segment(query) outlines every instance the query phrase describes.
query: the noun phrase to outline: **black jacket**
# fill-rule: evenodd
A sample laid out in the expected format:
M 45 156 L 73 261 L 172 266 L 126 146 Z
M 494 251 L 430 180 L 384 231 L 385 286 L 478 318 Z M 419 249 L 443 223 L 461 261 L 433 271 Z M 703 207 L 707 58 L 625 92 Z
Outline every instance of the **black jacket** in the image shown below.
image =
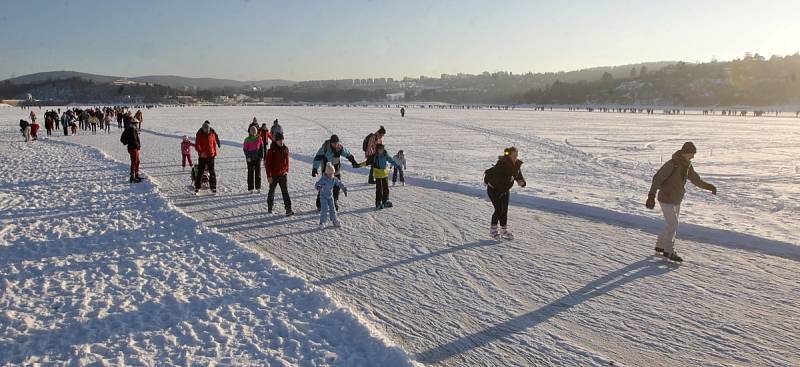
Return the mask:
M 505 192 L 510 190 L 513 186 L 516 180 L 521 180 L 523 188 L 526 184 L 524 178 L 521 172 L 521 165 L 524 163 L 518 159 L 514 164 L 508 156 L 501 156 L 495 165 L 487 171 L 487 184 L 491 190 L 499 192 Z
M 130 124 L 123 132 L 120 138 L 120 142 L 128 147 L 128 149 L 140 149 L 141 147 L 140 141 L 139 132 L 136 128 L 131 125 Z

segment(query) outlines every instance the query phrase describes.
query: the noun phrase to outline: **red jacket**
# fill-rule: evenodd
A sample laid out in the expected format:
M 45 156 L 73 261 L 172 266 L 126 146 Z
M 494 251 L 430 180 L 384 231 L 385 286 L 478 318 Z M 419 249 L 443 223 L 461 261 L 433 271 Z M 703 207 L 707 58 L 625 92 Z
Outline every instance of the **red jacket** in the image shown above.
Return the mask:
M 274 141 L 270 146 L 265 159 L 265 169 L 268 177 L 282 176 L 288 174 L 289 166 L 289 158 L 290 154 L 287 146 L 279 147 Z
M 205 133 L 202 128 L 196 133 L 195 148 L 200 158 L 211 158 L 216 157 L 218 149 L 217 149 L 220 145 L 219 139 L 216 133 L 213 129 L 210 129 L 208 134 Z
M 273 138 L 269 130 L 264 130 L 259 128 L 258 131 L 260 137 L 265 145 L 269 143 L 269 141 Z

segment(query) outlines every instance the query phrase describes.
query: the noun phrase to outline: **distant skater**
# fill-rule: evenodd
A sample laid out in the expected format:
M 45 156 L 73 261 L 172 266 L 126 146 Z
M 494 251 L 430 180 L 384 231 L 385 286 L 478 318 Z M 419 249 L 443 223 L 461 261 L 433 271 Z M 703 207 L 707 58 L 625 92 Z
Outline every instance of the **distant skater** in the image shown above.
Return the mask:
M 130 158 L 130 176 L 129 183 L 137 183 L 143 181 L 139 173 L 141 145 L 137 122 L 135 119 L 123 132 L 120 138 L 120 142 L 124 145 L 126 145 Z
M 399 150 L 397 154 L 393 158 L 397 164 L 397 166 L 393 167 L 392 181 L 392 185 L 395 186 L 399 178 L 402 186 L 405 186 L 404 172 L 407 167 L 407 162 L 403 150 Z
M 515 182 L 521 187 L 526 187 L 526 182 L 521 171 L 522 161 L 518 159 L 518 152 L 515 147 L 505 148 L 502 156 L 499 157 L 497 163 L 492 167 L 485 171 L 484 178 L 484 182 L 487 186 L 487 193 L 492 203 L 494 210 L 491 218 L 490 231 L 491 237 L 497 240 L 502 239 L 512 240 L 514 236 L 508 229 L 507 225 L 510 190 L 513 186 Z M 498 232 L 498 223 L 500 227 Z
M 405 116 L 405 112 L 406 112 L 404 107 L 401 107 L 400 111 L 401 117 L 404 117 Z
M 193 165 L 191 155 L 191 149 L 195 144 L 191 142 L 191 140 L 185 134 L 182 138 L 181 146 L 182 164 L 182 168 L 185 169 L 187 165 L 191 168 Z
M 31 141 L 31 129 L 30 125 L 31 125 L 27 120 L 21 119 L 20 119 L 19 123 L 20 127 L 20 131 L 22 135 L 25 142 L 27 142 Z
M 691 162 L 697 151 L 695 145 L 691 142 L 685 142 L 681 149 L 675 152 L 670 160 L 665 163 L 654 175 L 646 203 L 646 208 L 651 209 L 655 208 L 656 193 L 666 224 L 665 229 L 658 237 L 655 249 L 656 252 L 673 261 L 681 262 L 682 258 L 674 251 L 674 243 L 676 236 L 679 222 L 680 208 L 685 192 L 685 186 L 687 179 L 696 186 L 710 191 L 714 195 L 718 194 L 715 186 L 704 181 L 700 177 L 694 170 Z

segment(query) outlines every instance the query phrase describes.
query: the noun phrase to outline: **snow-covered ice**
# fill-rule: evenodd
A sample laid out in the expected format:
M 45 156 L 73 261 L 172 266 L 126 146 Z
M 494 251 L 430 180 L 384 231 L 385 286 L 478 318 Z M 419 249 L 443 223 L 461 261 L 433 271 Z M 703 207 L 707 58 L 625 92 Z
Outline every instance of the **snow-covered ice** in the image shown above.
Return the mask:
M 796 272 L 800 254 L 796 235 L 800 176 L 796 172 L 800 127 L 798 120 L 520 111 L 463 111 L 411 109 L 403 120 L 395 109 L 310 107 L 240 107 L 236 108 L 164 108 L 144 111 L 142 169 L 157 186 L 151 195 L 165 200 L 154 208 L 173 206 L 200 223 L 191 222 L 192 229 L 208 227 L 239 243 L 229 249 L 254 249 L 320 288 L 363 320 L 365 337 L 349 347 L 371 351 L 392 350 L 365 334 L 372 327 L 421 363 L 437 365 L 645 365 L 650 366 L 799 365 L 800 275 Z M 366 185 L 366 170 L 347 169 L 343 176 L 351 194 L 341 202 L 343 230 L 316 230 L 310 159 L 325 138 L 335 132 L 361 160 L 361 139 L 382 124 L 389 130 L 385 142 L 390 152 L 403 148 L 409 161 L 408 186 L 392 188 L 393 209 L 373 211 L 373 187 Z M 690 188 L 683 210 L 678 246 L 688 263 L 677 267 L 652 256 L 652 248 L 661 224 L 658 213 L 642 207 L 652 174 L 684 140 L 694 140 L 700 149 L 695 165 L 701 175 L 721 189 L 718 197 Z M 253 115 L 266 124 L 279 117 L 294 155 L 289 180 L 296 216 L 266 215 L 265 195 L 247 195 L 241 140 Z M 519 146 L 529 189 L 513 189 L 510 223 L 517 238 L 514 242 L 487 242 L 490 207 L 482 192 L 481 175 L 504 145 Z M 217 165 L 220 195 L 190 196 L 188 171 L 181 171 L 178 137 L 195 133 L 206 118 L 224 139 Z M 128 161 L 116 131 L 111 136 L 55 138 L 98 148 L 119 161 Z M 6 109 L 0 111 L 3 124 L 13 124 L 24 112 Z M 105 180 L 119 183 L 127 178 L 119 166 Z M 295 339 L 302 347 L 313 343 L 299 336 Z M 86 188 L 85 201 L 95 197 Z M 183 230 L 175 228 L 178 243 Z M 57 143 L 36 142 L 31 147 Z
M 94 149 L 51 139 L 28 144 L 20 143 L 15 129 L 5 126 L 0 131 L 0 289 L 0 365 L 68 364 L 73 365 L 210 365 L 214 364 L 287 366 L 302 365 L 390 365 L 403 366 L 411 364 L 401 349 L 387 346 L 351 313 L 336 304 L 320 290 L 262 257 L 177 211 L 148 182 L 131 186 L 123 179 L 128 168 L 109 159 Z

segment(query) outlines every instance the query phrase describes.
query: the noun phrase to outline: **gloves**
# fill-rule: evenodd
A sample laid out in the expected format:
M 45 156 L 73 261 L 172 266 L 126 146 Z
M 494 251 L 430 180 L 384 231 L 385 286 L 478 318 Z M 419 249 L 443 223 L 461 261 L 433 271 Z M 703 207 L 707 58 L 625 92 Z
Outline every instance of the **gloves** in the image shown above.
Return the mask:
M 714 185 L 710 185 L 710 190 L 713 195 L 717 195 L 717 189 Z
M 312 177 L 316 177 L 318 175 L 318 171 L 317 168 L 313 168 L 312 171 Z
M 359 164 L 356 162 L 355 158 L 351 155 L 346 159 L 352 164 L 353 168 L 359 168 Z
M 645 205 L 647 209 L 654 209 L 655 205 L 655 198 L 649 195 Z
M 526 181 L 523 179 L 519 179 L 518 181 L 517 179 L 517 184 L 521 187 L 523 188 L 526 187 Z
M 348 191 L 345 189 L 341 191 L 344 193 L 345 197 L 349 196 L 348 195 Z

